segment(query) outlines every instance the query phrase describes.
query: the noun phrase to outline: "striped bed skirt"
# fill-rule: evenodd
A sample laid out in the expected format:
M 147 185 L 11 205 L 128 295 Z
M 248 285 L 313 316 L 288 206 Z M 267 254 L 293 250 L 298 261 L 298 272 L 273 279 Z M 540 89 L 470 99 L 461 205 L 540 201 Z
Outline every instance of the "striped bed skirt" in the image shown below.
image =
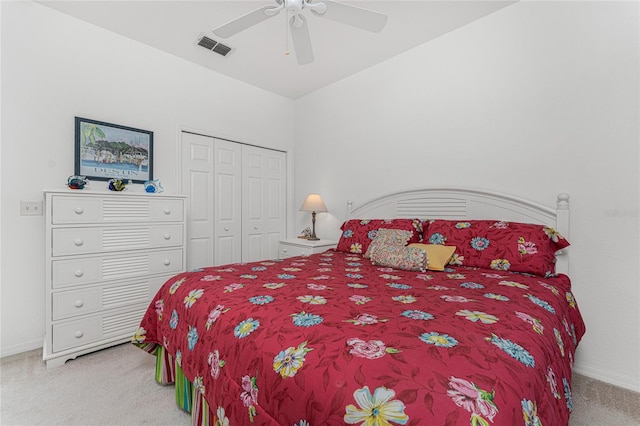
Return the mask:
M 182 370 L 171 355 L 167 352 L 163 346 L 152 343 L 153 344 L 137 344 L 135 345 L 156 357 L 155 376 L 155 381 L 160 384 L 165 385 L 174 384 L 175 390 L 175 398 L 177 406 L 191 414 L 191 424 L 194 426 L 209 426 L 214 418 L 214 413 L 210 413 L 209 406 L 203 395 L 184 375 Z

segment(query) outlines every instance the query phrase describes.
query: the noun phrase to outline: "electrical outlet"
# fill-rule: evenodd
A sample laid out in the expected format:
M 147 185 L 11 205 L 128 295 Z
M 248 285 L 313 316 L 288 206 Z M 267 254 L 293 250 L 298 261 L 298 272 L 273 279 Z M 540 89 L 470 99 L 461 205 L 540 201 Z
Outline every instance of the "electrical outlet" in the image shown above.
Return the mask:
M 20 201 L 20 212 L 21 216 L 34 215 L 43 215 L 42 208 L 43 210 L 43 203 L 40 201 Z

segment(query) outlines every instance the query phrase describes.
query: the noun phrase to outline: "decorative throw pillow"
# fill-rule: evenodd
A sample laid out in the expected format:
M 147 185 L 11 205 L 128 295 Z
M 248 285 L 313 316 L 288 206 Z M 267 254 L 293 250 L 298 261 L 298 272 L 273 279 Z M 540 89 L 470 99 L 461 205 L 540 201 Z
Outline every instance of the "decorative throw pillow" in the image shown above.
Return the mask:
M 496 270 L 528 273 L 543 276 L 553 275 L 555 271 L 555 253 L 559 250 L 569 246 L 569 242 L 552 228 L 541 225 L 490 220 L 473 220 L 465 221 L 443 220 L 432 220 L 429 224 L 429 231 L 424 236 L 422 242 L 427 244 L 456 245 L 456 250 L 450 263 L 460 265 Z
M 383 228 L 378 230 L 375 237 L 370 244 L 363 257 L 368 259 L 371 255 L 372 250 L 381 246 L 406 246 L 409 240 L 412 238 L 413 234 L 411 231 L 396 229 L 387 229 Z
M 377 234 L 378 229 L 398 229 L 412 231 L 412 236 L 409 242 L 419 242 L 422 234 L 422 222 L 418 219 L 393 219 L 389 220 L 379 219 L 352 219 L 343 223 L 341 227 L 342 233 L 335 251 L 363 254 L 367 251 L 368 247 Z
M 427 269 L 437 271 L 443 271 L 455 252 L 456 248 L 455 246 L 448 246 L 433 244 L 413 243 L 408 245 L 411 247 L 416 247 L 426 251 L 428 259 Z
M 423 250 L 419 248 L 406 246 L 380 246 L 371 252 L 371 260 L 373 264 L 398 269 L 404 270 L 425 272 L 428 262 L 427 253 Z

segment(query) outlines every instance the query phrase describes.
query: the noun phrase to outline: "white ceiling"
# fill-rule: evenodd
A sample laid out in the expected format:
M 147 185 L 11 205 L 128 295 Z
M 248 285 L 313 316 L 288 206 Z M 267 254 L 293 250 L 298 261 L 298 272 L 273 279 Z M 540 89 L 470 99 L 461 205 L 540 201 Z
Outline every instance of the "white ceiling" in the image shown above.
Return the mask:
M 283 96 L 295 99 L 358 72 L 489 14 L 515 2 L 503 0 L 491 1 L 480 0 L 460 1 L 456 0 L 436 1 L 343 1 L 349 4 L 374 10 L 388 15 L 387 26 L 379 33 L 373 33 L 318 17 L 306 11 L 315 60 L 312 64 L 301 66 L 297 63 L 289 40 L 290 55 L 285 55 L 287 48 L 286 18 L 284 13 L 254 26 L 227 39 L 222 39 L 212 34 L 212 29 L 262 6 L 276 4 L 274 0 L 256 1 L 220 1 L 216 0 L 184 1 L 151 0 L 135 1 L 99 1 L 89 0 L 61 1 L 43 0 L 39 3 L 223 74 Z M 224 57 L 198 46 L 196 42 L 203 34 L 233 48 L 232 52 Z

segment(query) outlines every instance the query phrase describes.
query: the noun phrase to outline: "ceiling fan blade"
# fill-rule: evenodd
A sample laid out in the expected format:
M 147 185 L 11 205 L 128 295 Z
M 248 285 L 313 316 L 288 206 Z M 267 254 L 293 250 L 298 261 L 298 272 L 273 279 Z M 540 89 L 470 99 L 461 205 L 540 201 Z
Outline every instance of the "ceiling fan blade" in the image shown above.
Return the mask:
M 214 29 L 213 28 L 213 33 L 222 38 L 228 38 L 248 28 L 274 16 L 279 13 L 271 14 L 272 13 L 267 14 L 266 11 L 274 11 L 274 6 L 266 6 L 248 13 L 233 20 Z
M 327 8 L 326 12 L 322 13 L 312 10 L 315 15 L 331 20 L 373 32 L 380 32 L 386 24 L 387 20 L 387 15 L 370 10 L 329 0 L 321 0 L 326 4 Z
M 291 35 L 293 42 L 297 60 L 299 65 L 304 65 L 312 63 L 314 59 L 307 20 L 300 14 L 291 18 L 289 24 Z M 302 24 L 295 20 L 299 18 L 302 22 Z M 294 25 L 294 21 L 299 23 Z

